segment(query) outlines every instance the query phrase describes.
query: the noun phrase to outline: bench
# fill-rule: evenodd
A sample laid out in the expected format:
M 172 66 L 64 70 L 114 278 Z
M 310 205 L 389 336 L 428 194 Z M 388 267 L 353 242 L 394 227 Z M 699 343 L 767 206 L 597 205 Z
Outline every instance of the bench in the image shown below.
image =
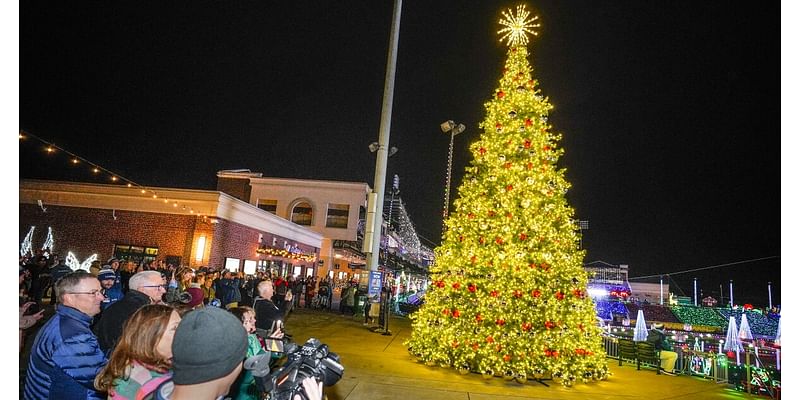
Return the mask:
M 660 374 L 661 364 L 660 351 L 655 349 L 654 343 L 649 342 L 636 342 L 636 347 L 637 369 L 639 371 L 641 364 L 649 365 L 655 368 L 657 374 Z
M 618 339 L 618 358 L 619 366 L 621 366 L 623 359 L 629 360 L 636 363 L 637 370 L 640 370 L 643 363 L 646 366 L 651 366 L 655 368 L 657 374 L 660 374 L 660 367 L 661 363 L 660 358 L 660 352 L 656 350 L 653 343 L 647 342 L 635 342 L 629 339 Z

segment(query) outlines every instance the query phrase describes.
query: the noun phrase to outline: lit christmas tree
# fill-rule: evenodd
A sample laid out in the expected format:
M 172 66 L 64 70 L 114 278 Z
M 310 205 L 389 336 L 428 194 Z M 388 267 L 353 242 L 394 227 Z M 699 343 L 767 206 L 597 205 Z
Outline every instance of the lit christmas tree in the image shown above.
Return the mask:
M 442 245 L 435 250 L 436 260 L 431 269 L 432 281 L 423 307 L 412 315 L 413 333 L 407 344 L 411 353 L 429 365 L 452 366 L 462 373 L 479 372 L 487 378 L 495 375 L 519 381 L 552 377 L 568 386 L 578 381 L 606 379 L 608 371 L 593 302 L 586 292 L 588 277 L 582 266 L 585 252 L 579 249 L 579 230 L 565 196 L 569 184 L 556 164 L 563 151 L 557 144 L 562 136 L 552 131 L 546 116 L 553 107 L 539 93 L 528 59 L 527 34 L 534 34 L 536 17 L 528 19 L 529 13 L 520 5 L 514 15 L 505 11 L 500 32 L 509 44 L 508 56 L 499 85 L 490 101 L 485 104 L 486 114 L 480 139 L 470 146 L 473 157 L 454 202 L 455 211 L 447 219 Z

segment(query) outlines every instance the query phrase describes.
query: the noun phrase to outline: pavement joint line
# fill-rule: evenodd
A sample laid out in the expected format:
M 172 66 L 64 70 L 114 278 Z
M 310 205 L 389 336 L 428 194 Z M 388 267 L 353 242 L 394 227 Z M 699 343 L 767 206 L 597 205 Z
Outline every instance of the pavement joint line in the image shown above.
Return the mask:
M 392 334 L 393 337 L 392 338 L 387 344 L 382 351 L 385 352 L 399 336 L 400 332 L 404 331 L 401 329 Z

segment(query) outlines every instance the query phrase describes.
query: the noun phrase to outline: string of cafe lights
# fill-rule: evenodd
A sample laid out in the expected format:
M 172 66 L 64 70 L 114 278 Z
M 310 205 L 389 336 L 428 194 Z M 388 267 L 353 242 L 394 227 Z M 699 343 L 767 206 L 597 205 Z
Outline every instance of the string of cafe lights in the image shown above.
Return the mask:
M 96 163 L 42 138 L 34 134 L 24 130 L 20 130 L 19 135 L 19 140 L 22 141 L 30 139 L 35 139 L 43 144 L 45 154 L 52 155 L 59 153 L 67 154 L 70 158 L 69 165 L 76 166 L 84 164 L 89 166 L 92 173 L 96 176 L 103 174 L 108 176 L 108 180 L 114 183 L 123 184 L 129 188 L 137 190 L 140 194 L 149 196 L 155 199 L 162 199 L 165 204 L 172 204 L 172 206 L 188 212 L 189 214 L 198 215 L 205 218 L 205 215 L 195 213 L 193 208 L 182 205 L 175 200 L 160 196 L 154 189 L 138 183 Z

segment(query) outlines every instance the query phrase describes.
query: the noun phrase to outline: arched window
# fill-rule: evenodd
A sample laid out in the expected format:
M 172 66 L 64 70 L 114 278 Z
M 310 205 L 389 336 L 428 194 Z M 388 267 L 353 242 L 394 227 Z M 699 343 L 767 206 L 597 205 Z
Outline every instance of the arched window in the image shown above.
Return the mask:
M 312 208 L 310 204 L 306 202 L 300 202 L 293 207 L 291 215 L 291 221 L 299 225 L 304 225 L 308 226 L 312 225 L 312 220 L 313 212 Z

